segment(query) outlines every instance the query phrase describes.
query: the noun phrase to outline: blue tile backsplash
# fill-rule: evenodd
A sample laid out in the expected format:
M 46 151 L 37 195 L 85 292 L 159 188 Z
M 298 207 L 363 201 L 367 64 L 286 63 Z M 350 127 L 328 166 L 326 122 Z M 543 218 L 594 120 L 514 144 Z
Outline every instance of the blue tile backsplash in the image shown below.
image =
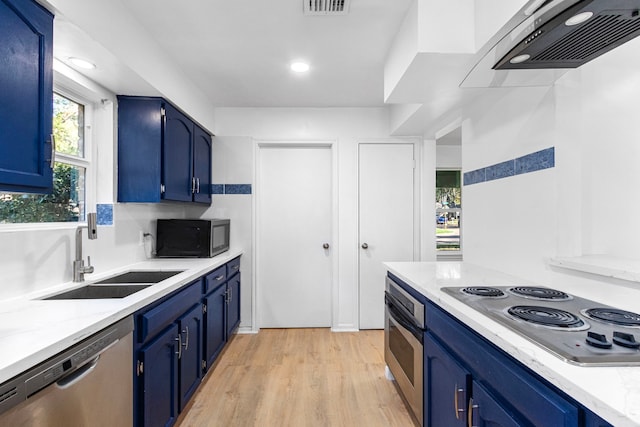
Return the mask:
M 485 180 L 488 181 L 507 177 L 515 175 L 515 160 L 511 160 L 496 164 L 485 168 Z
M 97 221 L 97 225 L 113 225 L 113 204 L 96 204 Z
M 225 184 L 225 194 L 251 194 L 252 192 L 251 184 Z
M 555 165 L 555 158 L 554 147 L 527 155 L 515 159 L 515 166 L 516 174 L 521 174 L 554 167 Z
M 224 194 L 224 185 L 222 184 L 211 184 L 211 190 L 210 194 Z
M 252 194 L 252 188 L 251 184 L 211 184 L 211 194 Z
M 546 149 L 513 159 L 464 173 L 464 185 L 470 185 L 527 173 L 554 167 L 555 165 L 555 153 L 554 146 Z

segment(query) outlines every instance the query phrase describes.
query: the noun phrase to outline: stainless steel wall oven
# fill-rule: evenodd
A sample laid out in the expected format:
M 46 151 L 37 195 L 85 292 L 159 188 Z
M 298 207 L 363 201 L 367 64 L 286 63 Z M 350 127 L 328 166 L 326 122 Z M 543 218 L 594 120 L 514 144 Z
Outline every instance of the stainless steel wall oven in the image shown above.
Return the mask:
M 401 393 L 408 404 L 419 425 L 423 425 L 423 346 L 425 323 L 425 313 L 424 304 L 411 295 L 390 277 L 386 277 L 385 297 L 385 361 L 399 388 Z

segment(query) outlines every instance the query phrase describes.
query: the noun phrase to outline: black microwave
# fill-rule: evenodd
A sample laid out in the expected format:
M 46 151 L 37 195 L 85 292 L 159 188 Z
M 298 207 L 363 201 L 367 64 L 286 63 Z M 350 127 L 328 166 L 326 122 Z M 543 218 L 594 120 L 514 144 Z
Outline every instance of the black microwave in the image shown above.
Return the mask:
M 212 257 L 229 249 L 230 231 L 230 219 L 222 219 L 204 220 L 200 219 L 157 219 L 156 246 L 156 257 L 165 257 L 203 258 Z

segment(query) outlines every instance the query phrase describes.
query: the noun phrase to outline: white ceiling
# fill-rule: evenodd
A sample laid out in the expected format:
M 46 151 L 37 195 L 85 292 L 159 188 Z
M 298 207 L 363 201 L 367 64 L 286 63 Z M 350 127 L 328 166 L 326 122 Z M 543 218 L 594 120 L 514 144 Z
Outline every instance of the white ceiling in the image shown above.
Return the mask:
M 122 1 L 123 6 L 160 46 L 164 52 L 180 69 L 181 73 L 202 92 L 214 106 L 225 107 L 374 107 L 383 105 L 383 69 L 387 53 L 412 0 L 351 0 L 349 14 L 340 16 L 304 16 L 302 0 L 191 0 L 182 2 L 162 0 Z M 70 56 L 98 57 L 99 69 L 85 74 L 115 92 L 126 91 L 130 94 L 144 94 L 154 91 L 134 77 L 126 66 L 97 43 L 82 37 L 74 25 L 61 19 L 56 25 L 54 55 L 64 62 Z M 307 60 L 312 67 L 307 75 L 296 75 L 288 69 L 293 60 Z M 116 23 L 113 31 L 119 31 Z

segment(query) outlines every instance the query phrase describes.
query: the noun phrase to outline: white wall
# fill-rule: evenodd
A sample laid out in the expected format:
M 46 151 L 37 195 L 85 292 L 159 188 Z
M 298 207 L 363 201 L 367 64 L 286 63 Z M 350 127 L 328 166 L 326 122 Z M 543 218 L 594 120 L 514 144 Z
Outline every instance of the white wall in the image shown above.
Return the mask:
M 230 180 L 237 179 L 246 184 L 248 176 L 253 176 L 253 163 L 249 166 L 246 161 L 253 158 L 253 140 L 283 140 L 288 141 L 337 140 L 338 158 L 338 217 L 339 241 L 336 247 L 339 258 L 337 276 L 339 287 L 337 298 L 337 318 L 333 318 L 334 329 L 354 329 L 358 327 L 358 243 L 357 188 L 357 145 L 359 141 L 377 141 L 390 139 L 388 132 L 388 111 L 384 108 L 328 108 L 324 109 L 304 108 L 243 109 L 231 108 L 216 109 L 216 138 L 214 158 L 220 153 L 226 165 L 221 165 L 224 177 L 215 176 L 218 172 L 214 171 L 214 179 Z M 214 214 L 227 214 L 242 225 L 251 224 L 251 214 L 247 201 L 236 195 L 216 196 Z M 243 291 L 243 326 L 250 326 L 248 316 L 250 308 L 244 303 L 251 300 L 248 285 Z M 246 226 L 235 238 L 242 242 L 244 249 L 248 251 L 252 229 Z M 247 275 L 243 275 L 243 285 L 248 283 Z
M 239 249 L 243 250 L 241 265 L 242 284 L 241 289 L 241 320 L 240 329 L 245 330 L 253 329 L 252 298 L 253 255 L 252 251 L 253 219 L 252 214 L 253 196 L 249 194 L 217 194 L 212 196 L 212 206 L 202 214 L 202 218 L 227 218 L 231 220 L 230 245 L 232 249 Z M 251 184 L 253 180 L 253 139 L 245 136 L 215 136 L 213 140 L 213 174 L 212 183 L 217 184 Z
M 456 170 L 462 168 L 462 149 L 461 145 L 456 146 L 450 145 L 440 145 L 436 144 L 436 167 L 443 170 L 448 169 Z
M 555 168 L 463 187 L 465 214 L 465 260 L 482 264 L 550 284 L 560 280 L 612 282 L 606 278 L 571 274 L 548 266 L 548 257 L 605 254 L 619 257 L 640 259 L 640 222 L 635 220 L 640 214 L 640 197 L 635 190 L 640 184 L 640 176 L 637 172 L 640 161 L 640 129 L 637 125 L 637 100 L 640 94 L 640 81 L 637 77 L 640 61 L 636 58 L 640 40 L 635 40 L 563 76 L 553 87 L 490 90 L 482 105 L 492 105 L 492 109 L 482 108 L 466 110 L 463 125 L 463 170 L 468 171 L 555 146 Z

